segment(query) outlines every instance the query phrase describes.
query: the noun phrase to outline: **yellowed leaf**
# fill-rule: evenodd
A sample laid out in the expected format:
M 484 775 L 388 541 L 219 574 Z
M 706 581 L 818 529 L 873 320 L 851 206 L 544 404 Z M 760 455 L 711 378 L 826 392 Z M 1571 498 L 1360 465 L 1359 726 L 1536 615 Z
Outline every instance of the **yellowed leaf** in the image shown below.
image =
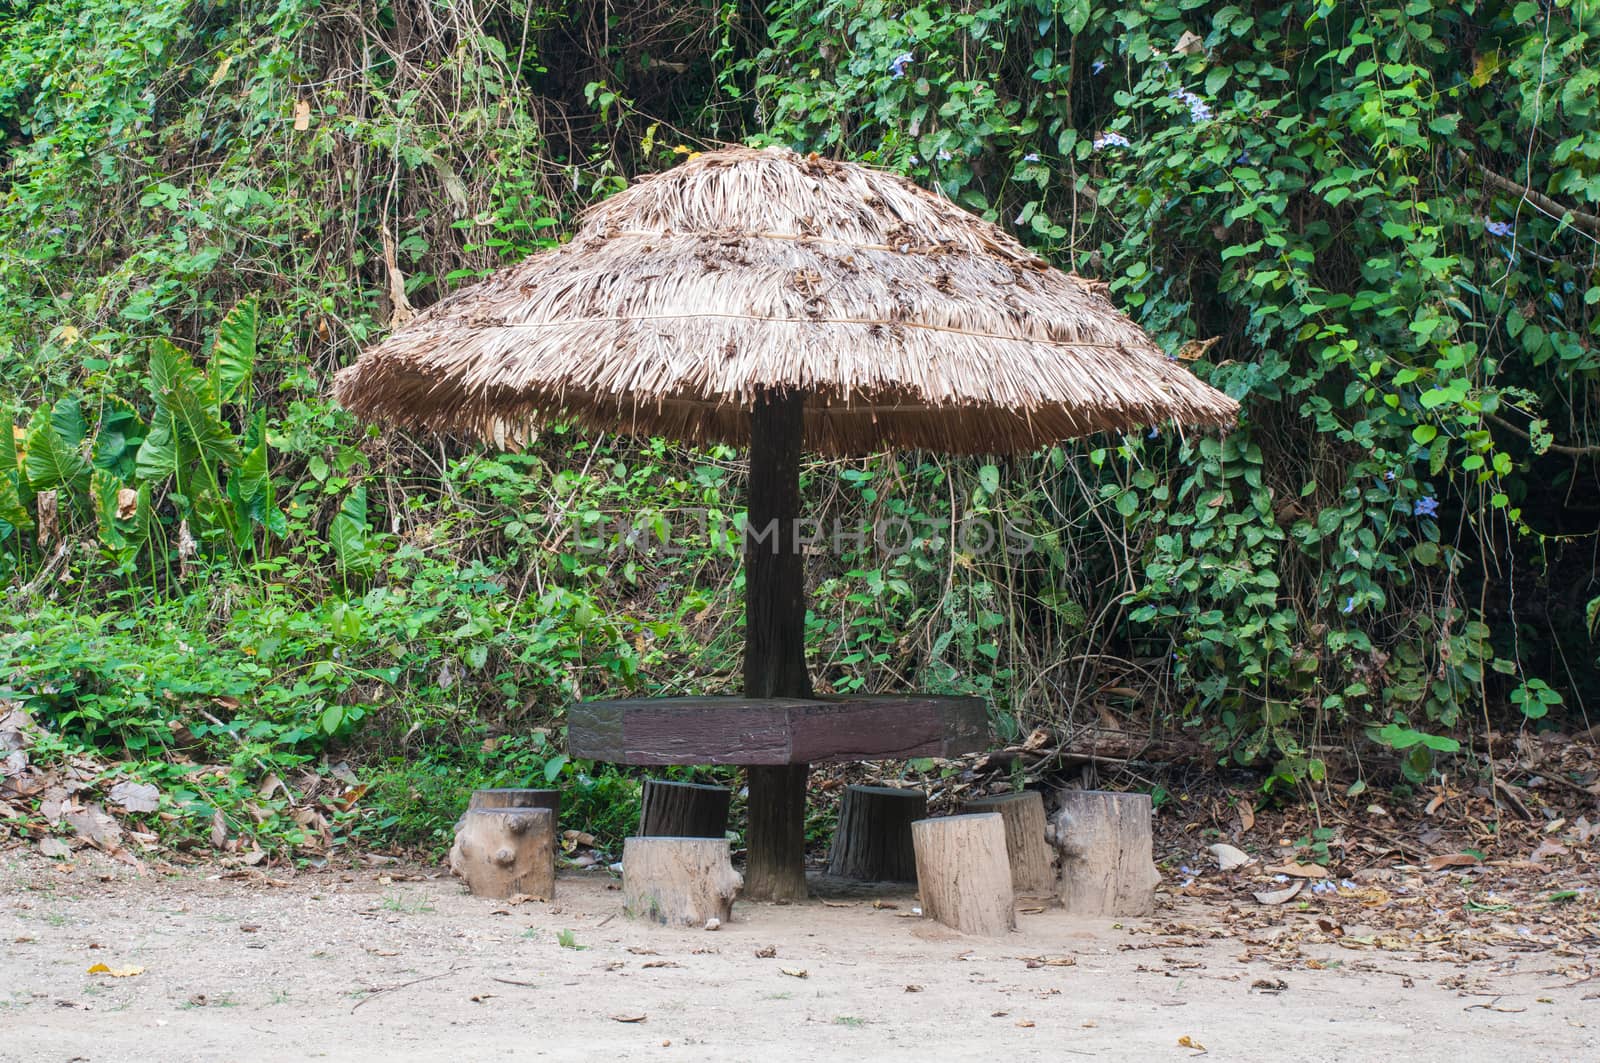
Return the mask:
M 1203 1045 L 1188 1035 L 1184 1035 L 1179 1038 L 1177 1043 L 1179 1047 L 1185 1047 L 1200 1052 L 1204 1052 L 1208 1051 Z
M 208 87 L 214 87 L 226 76 L 231 66 L 232 60 L 232 56 L 225 56 L 218 65 L 216 69 L 208 81 Z
M 302 99 L 295 102 L 293 111 L 294 115 L 293 128 L 297 131 L 305 131 L 309 129 L 311 111 L 309 102 Z
M 138 976 L 144 972 L 144 968 L 139 966 L 131 966 L 119 968 L 113 968 L 103 963 L 97 963 L 86 970 L 90 974 L 104 974 L 114 978 L 124 978 Z

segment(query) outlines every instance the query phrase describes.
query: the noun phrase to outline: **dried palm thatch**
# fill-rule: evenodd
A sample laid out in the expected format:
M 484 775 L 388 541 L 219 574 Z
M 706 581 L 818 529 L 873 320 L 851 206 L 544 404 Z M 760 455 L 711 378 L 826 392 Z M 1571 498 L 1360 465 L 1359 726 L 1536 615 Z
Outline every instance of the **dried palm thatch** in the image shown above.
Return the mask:
M 962 453 L 1016 453 L 1082 434 L 1159 423 L 1216 427 L 1232 425 L 1238 405 L 1170 360 L 1092 284 L 1054 269 L 996 227 L 895 175 L 782 150 L 735 148 L 701 155 L 590 208 L 572 240 L 438 302 L 337 376 L 335 395 L 358 415 L 515 445 L 542 419 L 567 417 L 595 428 L 699 442 L 747 442 L 751 401 L 760 390 L 806 393 L 806 447 L 827 454 L 856 454 L 888 446 Z

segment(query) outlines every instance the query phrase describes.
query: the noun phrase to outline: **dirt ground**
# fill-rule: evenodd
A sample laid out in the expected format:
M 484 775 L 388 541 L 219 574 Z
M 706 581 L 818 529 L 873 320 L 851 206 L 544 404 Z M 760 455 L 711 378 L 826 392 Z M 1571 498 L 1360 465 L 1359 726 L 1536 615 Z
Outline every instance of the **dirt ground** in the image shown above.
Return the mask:
M 720 931 L 673 931 L 625 919 L 611 879 L 602 873 L 564 873 L 557 902 L 512 905 L 475 899 L 435 869 L 395 866 L 296 874 L 206 870 L 143 877 L 90 851 L 63 865 L 16 849 L 0 855 L 0 1059 L 22 1061 L 377 1059 L 472 1061 L 499 1058 L 671 1060 L 1055 1058 L 1281 1060 L 1286 1058 L 1539 1061 L 1600 1059 L 1599 983 L 1583 981 L 1541 949 L 1491 949 L 1464 963 L 1399 951 L 1307 944 L 1294 928 L 1314 916 L 1285 909 L 1277 927 L 1228 928 L 1215 902 L 1166 896 L 1154 920 L 1077 920 L 1054 909 L 1022 911 L 1018 931 L 1002 941 L 963 937 L 914 916 L 909 893 L 781 906 L 742 903 Z

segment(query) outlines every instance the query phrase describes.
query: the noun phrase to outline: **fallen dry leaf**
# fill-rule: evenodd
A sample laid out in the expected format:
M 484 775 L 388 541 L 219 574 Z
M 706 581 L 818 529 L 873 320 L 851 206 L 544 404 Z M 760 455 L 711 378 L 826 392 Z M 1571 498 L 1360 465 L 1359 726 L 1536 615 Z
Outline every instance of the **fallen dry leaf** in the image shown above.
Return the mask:
M 776 946 L 769 945 L 764 947 L 757 949 L 754 954 L 757 958 L 775 958 L 777 953 Z
M 1266 868 L 1266 873 L 1275 875 L 1280 874 L 1294 878 L 1309 879 L 1324 879 L 1329 877 L 1330 873 L 1327 868 L 1320 865 L 1294 862 L 1275 867 Z
M 1438 855 L 1429 858 L 1425 865 L 1429 871 L 1438 871 L 1454 867 L 1471 867 L 1480 865 L 1481 861 L 1476 857 L 1466 853 L 1455 853 Z
M 661 959 L 647 962 L 641 965 L 645 969 L 662 968 L 681 968 L 685 965 L 669 960 Z
M 1024 1020 L 1019 1020 L 1014 1024 L 1018 1027 L 1025 1028 L 1031 1028 L 1035 1027 L 1035 1023 L 1030 1020 L 1022 1019 Z
M 1077 962 L 1076 958 L 1072 956 L 1060 956 L 1052 957 L 1038 956 L 1036 957 L 1022 957 L 1026 967 L 1032 969 L 1050 966 L 1075 966 Z
M 294 117 L 293 122 L 293 128 L 297 131 L 305 131 L 309 129 L 311 111 L 309 102 L 302 99 L 295 102 L 293 110 Z
M 919 984 L 907 984 L 904 991 L 908 993 L 918 993 L 922 992 L 924 987 Z
M 114 978 L 124 978 L 138 976 L 144 972 L 144 968 L 139 966 L 131 966 L 120 968 L 112 968 L 103 963 L 98 963 L 87 969 L 87 974 L 105 974 Z
M 788 976 L 803 979 L 808 978 L 808 972 L 806 969 L 790 968 L 780 968 L 781 973 Z
M 1179 1038 L 1177 1043 L 1179 1047 L 1189 1048 L 1202 1053 L 1209 1051 L 1203 1045 L 1188 1035 L 1184 1035 Z
M 128 780 L 124 780 L 112 787 L 108 795 L 109 799 L 131 813 L 152 812 L 158 810 L 160 791 L 155 785 Z
M 1297 879 L 1289 886 L 1283 889 L 1274 891 L 1258 892 L 1252 894 L 1258 903 L 1271 906 L 1283 904 L 1296 896 L 1304 888 L 1304 880 Z
M 57 838 L 47 836 L 41 839 L 38 844 L 39 851 L 43 856 L 60 859 L 70 857 L 72 853 L 71 847 L 65 842 Z
M 1533 863 L 1541 863 L 1550 857 L 1568 854 L 1569 850 L 1565 846 L 1550 840 L 1545 840 L 1534 850 L 1529 859 Z
M 1209 850 L 1217 860 L 1220 870 L 1229 871 L 1242 867 L 1254 862 L 1254 858 L 1236 847 L 1225 843 L 1210 845 Z
M 629 1015 L 617 1014 L 610 1017 L 620 1023 L 641 1023 L 646 1021 L 647 1016 L 643 1014 L 635 1015 Z

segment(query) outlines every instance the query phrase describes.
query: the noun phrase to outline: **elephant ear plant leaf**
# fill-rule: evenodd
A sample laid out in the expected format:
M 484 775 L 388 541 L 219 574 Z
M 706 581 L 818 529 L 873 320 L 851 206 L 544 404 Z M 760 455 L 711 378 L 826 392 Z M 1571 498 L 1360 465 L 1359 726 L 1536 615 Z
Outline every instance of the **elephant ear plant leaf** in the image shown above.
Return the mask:
M 259 309 L 258 299 L 252 297 L 237 304 L 222 320 L 206 367 L 208 381 L 214 390 L 219 414 L 222 405 L 237 402 L 240 406 L 248 405 L 251 380 L 256 362 Z
M 0 417 L 0 543 L 11 540 L 16 533 L 30 531 L 34 524 L 22 496 L 27 487 L 22 481 L 22 473 L 17 448 L 18 429 L 12 424 L 10 417 Z
M 71 493 L 79 492 L 88 483 L 91 467 L 81 450 L 87 429 L 81 407 L 76 400 L 63 399 L 50 406 L 42 406 L 35 412 L 26 434 L 24 468 L 29 485 L 34 491 L 61 490 Z
M 219 417 L 219 403 L 214 383 L 198 370 L 189 356 L 165 339 L 157 339 L 151 345 L 149 390 L 155 406 L 149 434 L 139 449 L 135 472 L 139 479 L 157 483 L 171 477 L 180 513 L 202 515 L 232 531 L 232 513 L 219 503 L 222 496 L 221 469 L 238 465 L 242 458 L 232 429 Z

